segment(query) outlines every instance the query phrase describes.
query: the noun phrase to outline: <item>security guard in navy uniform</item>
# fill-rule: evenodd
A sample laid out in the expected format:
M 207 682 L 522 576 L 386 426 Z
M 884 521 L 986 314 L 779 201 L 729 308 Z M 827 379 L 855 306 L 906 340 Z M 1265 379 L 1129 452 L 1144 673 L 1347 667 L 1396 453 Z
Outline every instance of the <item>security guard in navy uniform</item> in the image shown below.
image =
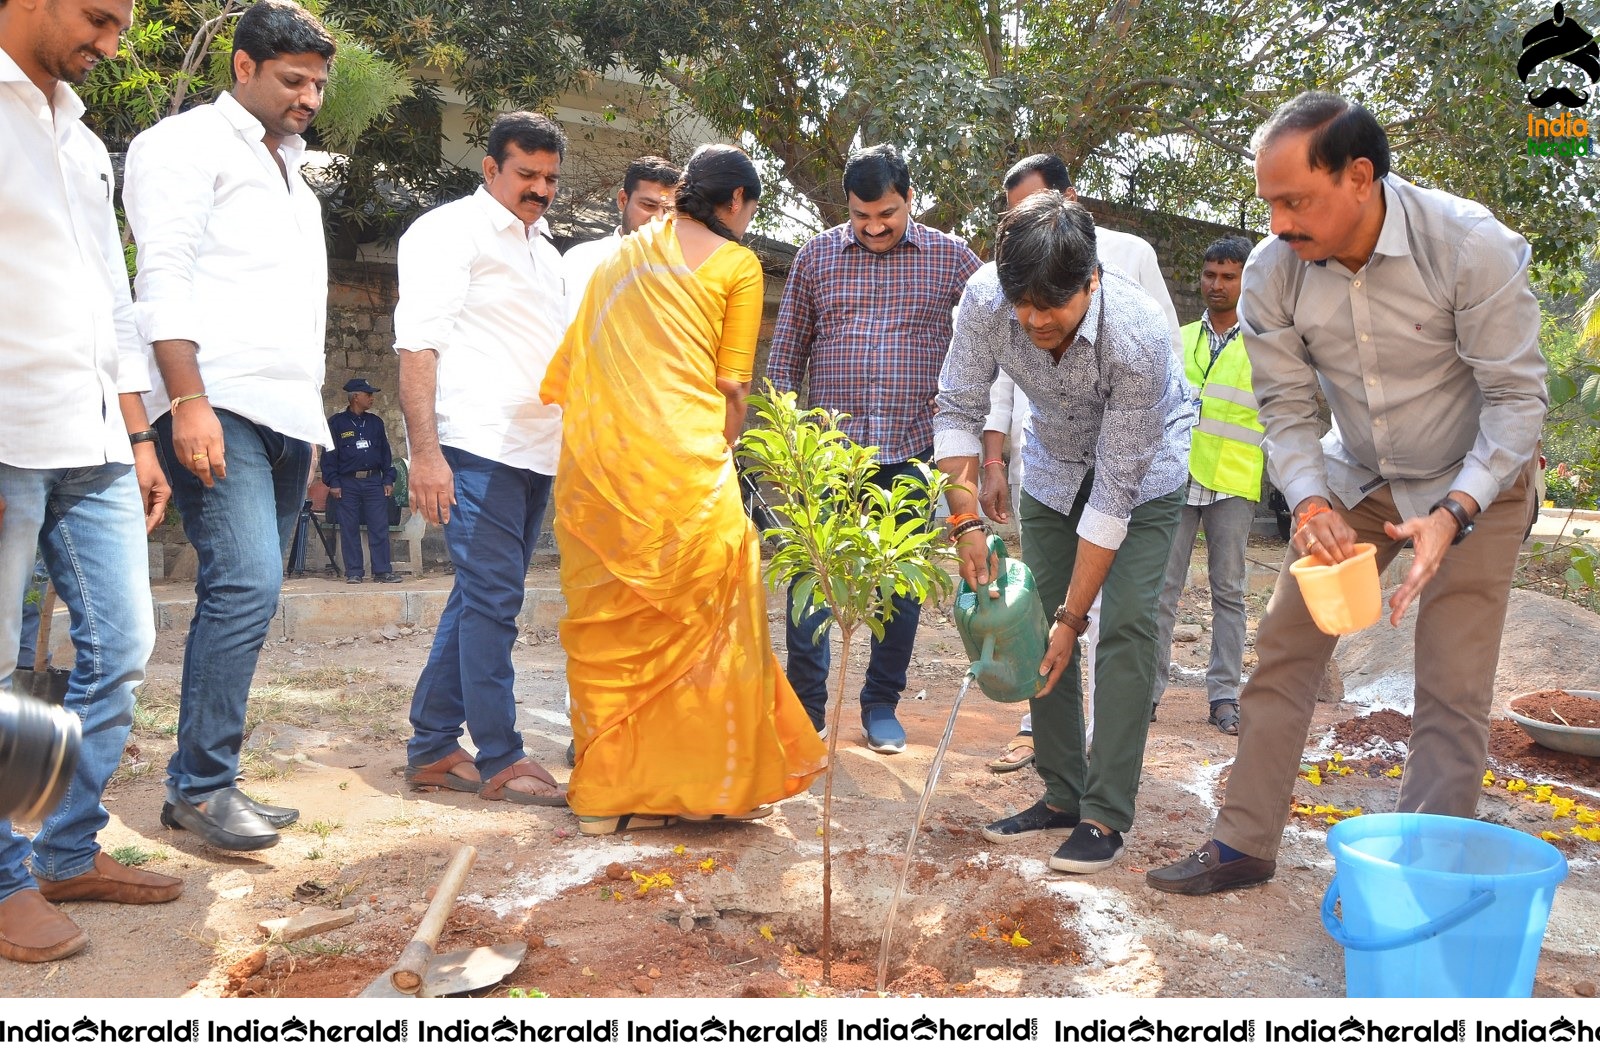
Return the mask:
M 391 570 L 388 507 L 396 475 L 383 419 L 369 412 L 379 391 L 362 378 L 352 378 L 342 388 L 349 396 L 348 408 L 328 419 L 335 446 L 322 455 L 321 475 L 335 501 L 348 584 L 362 583 L 364 568 L 359 526 L 366 522 L 374 581 L 390 583 L 401 581 L 401 576 Z

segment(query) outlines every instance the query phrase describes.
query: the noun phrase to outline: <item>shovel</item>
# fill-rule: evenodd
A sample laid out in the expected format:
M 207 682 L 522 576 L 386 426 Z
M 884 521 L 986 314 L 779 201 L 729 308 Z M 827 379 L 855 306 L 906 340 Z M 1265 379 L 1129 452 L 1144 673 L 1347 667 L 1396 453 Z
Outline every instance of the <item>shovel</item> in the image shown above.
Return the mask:
M 474 846 L 462 845 L 448 865 L 417 931 L 394 965 L 377 978 L 361 993 L 361 997 L 397 998 L 410 996 L 439 997 L 485 988 L 498 982 L 519 966 L 526 952 L 526 942 L 467 949 L 436 956 L 433 950 L 477 855 Z
M 65 668 L 52 667 L 48 663 L 54 612 L 58 598 L 53 583 L 46 582 L 39 605 L 39 622 L 33 670 L 18 669 L 13 672 L 13 690 L 43 702 L 59 706 L 64 703 L 71 671 Z

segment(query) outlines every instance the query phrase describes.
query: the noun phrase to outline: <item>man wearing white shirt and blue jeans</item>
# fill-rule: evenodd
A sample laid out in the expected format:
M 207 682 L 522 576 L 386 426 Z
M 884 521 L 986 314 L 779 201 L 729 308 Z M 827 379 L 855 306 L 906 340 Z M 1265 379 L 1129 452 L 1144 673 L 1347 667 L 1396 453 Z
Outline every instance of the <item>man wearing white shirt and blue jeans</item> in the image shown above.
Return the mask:
M 257 660 L 278 601 L 285 552 L 309 479 L 313 446 L 331 444 L 321 403 L 327 283 L 320 205 L 300 174 L 306 130 L 320 105 L 335 44 L 316 18 L 286 0 L 260 0 L 241 16 L 234 33 L 234 89 L 211 104 L 166 119 L 133 140 L 128 153 L 125 204 L 138 248 L 136 319 L 160 376 L 147 398 L 186 533 L 198 553 L 197 602 L 185 650 L 177 748 L 169 763 L 163 824 L 193 832 L 212 847 L 233 851 L 268 848 L 299 811 L 256 803 L 236 787 L 248 695 Z
M 421 216 L 399 241 L 400 296 L 395 318 L 401 399 L 412 462 L 409 489 L 412 507 L 444 531 L 456 577 L 412 701 L 407 780 L 416 791 L 444 788 L 475 792 L 483 799 L 565 806 L 565 794 L 547 772 L 527 758 L 517 722 L 511 656 L 526 580 L 559 455 L 562 410 L 539 401 L 540 383 L 566 328 L 562 263 L 543 215 L 556 195 L 567 138 L 557 124 L 541 114 L 518 112 L 499 116 L 489 131 L 483 188 Z M 475 757 L 459 745 L 465 729 L 477 749 Z
M 99 58 L 112 56 L 131 17 L 130 0 L 0 0 L 0 221 L 0 288 L 5 306 L 0 333 L 0 362 L 5 374 L 7 426 L 0 439 L 0 685 L 9 685 L 16 661 L 23 599 L 40 549 L 51 579 L 69 609 L 75 657 L 64 706 L 82 722 L 81 750 L 65 797 L 30 840 L 0 818 L 0 958 L 29 962 L 53 961 L 82 950 L 89 939 L 53 902 L 95 900 L 138 904 L 171 901 L 182 892 L 182 880 L 120 865 L 102 850 L 95 837 L 110 819 L 100 797 L 119 760 L 131 726 L 134 695 L 154 643 L 144 528 L 160 520 L 168 494 L 137 394 L 149 385 L 133 328 L 127 282 L 111 204 L 113 176 L 106 149 L 81 120 L 85 106 L 68 85 L 82 81 Z

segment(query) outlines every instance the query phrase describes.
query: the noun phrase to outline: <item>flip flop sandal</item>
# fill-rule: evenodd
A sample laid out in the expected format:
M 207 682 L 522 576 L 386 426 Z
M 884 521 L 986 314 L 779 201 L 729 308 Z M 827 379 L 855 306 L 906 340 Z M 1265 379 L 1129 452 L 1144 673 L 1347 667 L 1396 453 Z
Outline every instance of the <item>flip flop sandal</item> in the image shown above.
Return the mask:
M 471 793 L 479 793 L 483 785 L 481 780 L 472 780 L 455 775 L 450 771 L 456 766 L 463 763 L 471 764 L 475 759 L 463 749 L 458 748 L 446 757 L 426 766 L 406 765 L 405 778 L 412 790 L 420 792 L 433 792 L 442 788 Z
M 1227 735 L 1237 736 L 1239 729 L 1239 709 L 1237 703 L 1225 701 L 1212 708 L 1209 719 L 1210 723 Z
M 687 823 L 745 822 L 759 820 L 770 816 L 773 811 L 771 806 L 759 806 L 751 810 L 741 813 L 701 815 L 685 814 L 678 815 L 680 820 Z
M 523 805 L 562 807 L 567 805 L 566 793 L 559 785 L 541 775 L 533 763 L 525 758 L 517 761 L 484 783 L 478 794 L 479 798 L 491 801 L 506 801 Z M 509 787 L 508 782 L 516 778 L 526 776 L 555 787 L 555 794 L 545 795 L 528 793 Z
M 1006 746 L 1005 753 L 988 763 L 988 768 L 995 773 L 1007 773 L 1021 769 L 1033 762 L 1035 758 L 1032 733 L 1018 733 Z M 1010 756 L 1012 752 L 1021 749 L 1026 749 L 1028 753 L 1020 759 L 1012 759 Z
M 667 828 L 678 823 L 678 818 L 673 816 L 634 814 L 624 814 L 610 817 L 591 817 L 579 816 L 579 832 L 584 835 L 597 836 L 609 835 L 627 831 L 635 831 Z

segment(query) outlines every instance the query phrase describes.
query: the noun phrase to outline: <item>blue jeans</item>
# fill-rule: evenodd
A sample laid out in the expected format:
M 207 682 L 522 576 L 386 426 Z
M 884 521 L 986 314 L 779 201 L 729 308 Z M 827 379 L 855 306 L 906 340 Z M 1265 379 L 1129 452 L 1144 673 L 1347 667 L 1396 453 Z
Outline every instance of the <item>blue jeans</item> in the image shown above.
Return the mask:
M 896 595 L 894 617 L 886 624 L 882 640 L 870 639 L 869 662 L 860 696 L 862 710 L 881 707 L 895 709 L 904 690 L 922 605 L 914 597 Z M 831 615 L 825 607 L 820 607 L 796 625 L 794 621 L 794 583 L 790 583 L 785 610 L 787 659 L 786 675 L 815 726 L 820 729 L 826 718 L 828 704 L 827 679 L 831 661 L 831 646 L 827 634 L 816 640 L 816 632 Z M 901 474 L 922 478 L 917 465 L 909 461 L 881 466 L 869 481 L 886 488 Z M 933 456 L 930 450 L 917 457 L 925 462 Z
M 35 885 L 25 864 L 31 852 L 33 874 L 49 879 L 67 879 L 89 870 L 100 848 L 94 837 L 110 818 L 100 801 L 105 784 L 117 767 L 131 727 L 135 689 L 142 680 L 155 638 L 142 507 L 133 467 L 121 464 L 62 470 L 21 469 L 0 463 L 0 494 L 7 504 L 0 528 L 0 599 L 10 603 L 0 610 L 0 685 L 10 687 L 21 625 L 21 600 L 34 571 L 36 550 L 41 551 L 52 582 L 69 610 L 75 658 L 64 706 L 82 721 L 80 758 L 64 799 L 31 840 L 14 832 L 10 821 L 0 819 L 0 899 Z
M 365 522 L 372 562 L 371 567 L 373 575 L 390 573 L 392 569 L 388 530 L 389 524 L 388 499 L 380 476 L 366 479 L 344 478 L 340 496 L 335 502 L 340 529 L 340 549 L 343 555 L 346 575 L 364 576 L 364 563 L 361 539 L 361 527 Z
M 1166 571 L 1158 612 L 1158 655 L 1152 702 L 1160 702 L 1168 683 L 1172 638 L 1179 597 L 1187 578 L 1197 531 L 1204 527 L 1212 608 L 1212 639 L 1206 685 L 1208 702 L 1239 701 L 1246 623 L 1246 550 L 1257 504 L 1242 497 L 1223 497 L 1205 507 L 1185 504 Z
M 430 656 L 414 692 L 409 718 L 414 730 L 407 749 L 409 764 L 424 767 L 457 751 L 465 727 L 477 749 L 476 766 L 486 781 L 526 756 L 517 722 L 511 656 L 525 594 L 526 574 L 534 552 L 553 478 L 533 471 L 516 468 L 445 445 L 441 450 L 453 473 L 457 502 L 443 531 L 455 571 L 453 587 L 436 630 Z
M 167 799 L 201 805 L 211 793 L 235 784 L 245 725 L 247 701 L 259 654 L 278 605 L 286 550 L 306 489 L 311 463 L 311 445 L 218 408 L 226 455 L 226 475 L 209 488 L 177 461 L 173 452 L 170 414 L 156 420 L 164 462 L 187 538 L 197 551 L 196 605 L 185 650 L 176 751 L 168 762 Z

